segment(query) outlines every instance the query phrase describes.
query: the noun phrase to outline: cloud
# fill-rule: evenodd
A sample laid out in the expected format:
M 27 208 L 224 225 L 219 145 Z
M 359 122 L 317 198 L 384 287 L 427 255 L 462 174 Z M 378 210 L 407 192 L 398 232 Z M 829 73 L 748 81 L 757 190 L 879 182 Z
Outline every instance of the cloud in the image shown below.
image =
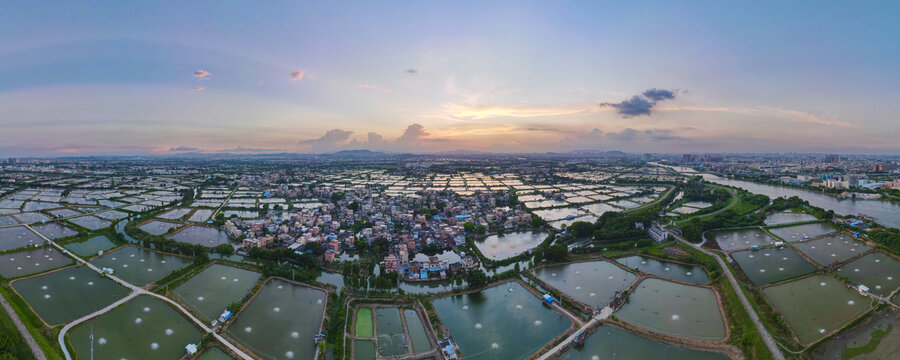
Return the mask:
M 640 95 L 636 95 L 626 100 L 616 103 L 605 102 L 600 104 L 601 107 L 611 107 L 616 109 L 619 114 L 626 118 L 636 116 L 651 115 L 653 107 L 660 101 L 674 99 L 676 96 L 676 91 L 652 88 L 645 91 Z
M 358 89 L 359 88 L 374 90 L 381 92 L 390 92 L 390 90 L 386 88 L 377 85 L 366 83 L 362 83 L 358 85 Z
M 335 128 L 327 131 L 324 135 L 318 138 L 299 141 L 298 143 L 313 152 L 328 152 L 337 150 L 348 143 L 353 132 L 354 131 L 349 131 Z
M 181 145 L 183 146 L 172 147 L 168 150 L 171 152 L 188 152 L 201 151 L 201 149 L 196 147 L 185 146 Z
M 675 92 L 670 90 L 652 88 L 643 92 L 643 96 L 653 101 L 658 101 L 671 99 L 675 99 Z
M 199 86 L 197 87 L 196 88 L 195 86 L 194 91 L 201 91 L 205 89 L 205 87 Z
M 202 69 L 198 70 L 196 70 L 193 74 L 194 77 L 201 80 L 207 80 L 211 77 L 212 73 Z
M 292 72 L 291 73 L 291 81 L 298 81 L 304 78 L 305 72 L 301 70 L 296 70 Z
M 410 75 L 416 75 L 418 74 L 418 70 L 413 68 L 411 68 L 404 71 L 404 72 Z
M 409 125 L 402 135 L 395 142 L 400 145 L 411 145 L 416 143 L 420 139 L 428 137 L 431 134 L 421 124 L 416 123 Z
M 270 152 L 283 151 L 280 149 L 254 148 L 244 147 L 240 145 L 233 148 L 223 149 L 216 151 L 219 153 L 259 153 Z

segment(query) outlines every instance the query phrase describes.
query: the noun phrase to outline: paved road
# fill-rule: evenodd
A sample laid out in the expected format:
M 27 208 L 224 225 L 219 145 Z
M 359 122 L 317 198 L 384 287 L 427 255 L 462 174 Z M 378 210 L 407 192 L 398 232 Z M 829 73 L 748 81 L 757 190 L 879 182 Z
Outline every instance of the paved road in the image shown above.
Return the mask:
M 568 337 L 547 352 L 540 356 L 538 360 L 546 360 L 551 358 L 556 354 L 560 352 L 577 337 L 580 332 L 590 328 L 602 320 L 609 318 L 614 313 L 613 309 L 608 306 L 602 309 L 601 312 L 592 318 L 580 328 Z
M 65 343 L 65 335 L 71 328 L 78 324 L 105 313 L 135 297 L 141 295 L 151 296 L 168 303 L 184 314 L 206 333 L 212 333 L 215 338 L 241 358 L 247 360 L 253 360 L 253 358 L 244 352 L 222 336 L 212 331 L 203 321 L 198 319 L 192 314 L 176 302 L 168 298 L 133 285 L 115 276 L 109 275 L 108 278 L 124 286 L 132 291 L 128 296 L 98 311 L 66 324 L 61 331 L 58 337 L 59 344 L 67 360 L 73 359 Z M 24 225 L 30 230 L 34 232 L 50 244 L 58 249 L 65 254 L 73 258 L 78 262 L 101 274 L 101 269 L 77 256 L 45 236 L 31 229 L 29 225 Z
M 47 360 L 46 356 L 24 324 L 4 297 L 0 295 L 0 303 L 12 320 L 25 340 L 37 360 Z
M 757 314 L 741 289 L 739 284 L 730 269 L 720 257 L 710 251 L 704 249 L 699 245 L 693 244 L 678 236 L 673 233 L 672 235 L 680 241 L 702 252 L 715 258 L 724 272 L 754 324 L 754 325 L 775 359 L 778 360 L 786 360 L 774 339 L 763 325 Z

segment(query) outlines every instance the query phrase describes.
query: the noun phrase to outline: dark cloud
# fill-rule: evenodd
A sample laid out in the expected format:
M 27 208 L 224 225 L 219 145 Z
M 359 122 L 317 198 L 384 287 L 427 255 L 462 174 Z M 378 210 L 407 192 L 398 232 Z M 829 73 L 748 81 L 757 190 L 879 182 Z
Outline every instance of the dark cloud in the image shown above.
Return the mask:
M 658 101 L 671 99 L 675 99 L 675 92 L 670 90 L 652 88 L 643 92 L 643 96 L 653 101 Z
M 196 147 L 184 146 L 179 146 L 175 147 L 171 147 L 169 150 L 171 152 L 179 152 L 196 151 L 200 151 L 201 149 Z
M 409 74 L 410 75 L 417 75 L 419 70 L 411 68 L 406 70 L 405 69 L 405 73 Z
M 645 91 L 640 95 L 636 95 L 627 100 L 617 103 L 601 103 L 600 107 L 611 107 L 616 109 L 619 114 L 626 118 L 635 116 L 650 115 L 654 106 L 660 101 L 674 99 L 676 96 L 676 92 L 671 90 L 659 89 L 653 88 Z

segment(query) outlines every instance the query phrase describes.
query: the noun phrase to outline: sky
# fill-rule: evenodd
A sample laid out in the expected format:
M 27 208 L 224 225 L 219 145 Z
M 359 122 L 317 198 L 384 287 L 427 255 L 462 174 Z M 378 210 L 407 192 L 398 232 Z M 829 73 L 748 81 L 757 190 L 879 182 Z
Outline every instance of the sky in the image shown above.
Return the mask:
M 629 152 L 803 152 L 900 154 L 900 20 L 899 1 L 444 1 L 262 2 L 216 1 L 154 2 L 120 1 L 5 1 L 0 12 L 0 156 L 41 156 L 283 152 L 322 153 L 352 149 L 422 153 L 462 150 L 493 152 L 537 152 L 583 150 L 617 150 Z

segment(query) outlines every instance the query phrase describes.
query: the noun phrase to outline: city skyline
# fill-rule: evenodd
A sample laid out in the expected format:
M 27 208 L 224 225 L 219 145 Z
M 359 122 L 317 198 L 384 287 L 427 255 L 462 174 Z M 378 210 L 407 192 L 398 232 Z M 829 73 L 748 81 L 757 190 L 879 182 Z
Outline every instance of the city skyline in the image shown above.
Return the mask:
M 6 130 L 0 156 L 39 156 L 297 152 L 320 153 L 358 149 L 391 152 L 429 153 L 462 150 L 493 152 L 535 152 L 589 150 L 617 150 L 629 152 L 799 152 L 900 154 L 897 90 L 900 24 L 893 20 L 899 5 L 886 2 L 855 4 L 828 2 L 812 4 L 770 2 L 600 3 L 543 4 L 538 2 L 462 3 L 249 4 L 206 2 L 183 4 L 135 4 L 108 2 L 89 7 L 67 2 L 10 4 L 0 15 L 0 125 Z

